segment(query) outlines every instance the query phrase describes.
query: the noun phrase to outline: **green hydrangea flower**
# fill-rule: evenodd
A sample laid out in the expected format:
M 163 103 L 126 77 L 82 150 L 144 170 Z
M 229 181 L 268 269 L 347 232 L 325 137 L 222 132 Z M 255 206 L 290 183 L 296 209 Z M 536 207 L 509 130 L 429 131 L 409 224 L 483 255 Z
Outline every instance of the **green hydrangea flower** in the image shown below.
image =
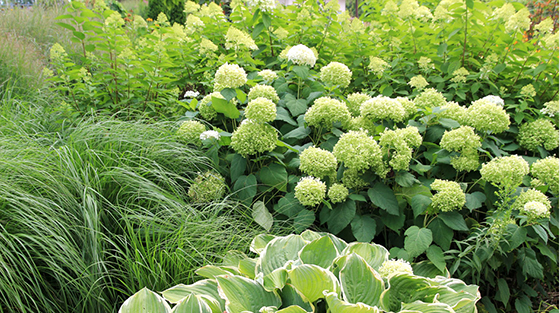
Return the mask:
M 313 105 L 309 108 L 305 114 L 305 120 L 308 125 L 316 127 L 324 127 L 330 129 L 335 122 L 341 122 L 343 126 L 348 124 L 350 120 L 350 113 L 345 104 L 344 104 L 338 100 L 327 97 L 322 97 L 315 100 Z
M 484 132 L 490 131 L 496 134 L 504 132 L 509 128 L 510 122 L 510 118 L 504 108 L 489 101 L 484 99 L 480 99 L 472 103 L 470 107 L 467 109 L 467 113 L 465 117 L 465 123 L 470 126 L 474 127 L 476 130 Z
M 370 137 L 363 131 L 350 131 L 342 135 L 333 149 L 333 153 L 338 161 L 344 162 L 344 165 L 348 168 L 357 171 L 363 171 L 372 168 L 379 176 L 383 177 L 387 174 L 387 170 L 383 162 L 381 149 L 374 139 Z
M 349 192 L 348 190 L 343 184 L 335 183 L 329 188 L 328 192 L 328 196 L 332 203 L 339 203 L 345 201 L 348 196 Z
M 549 120 L 545 119 L 539 119 L 522 125 L 521 125 L 517 139 L 520 145 L 521 146 L 533 152 L 538 152 L 538 147 L 543 147 L 547 150 L 553 150 L 559 147 L 559 132 Z
M 393 131 L 388 129 L 383 132 L 378 143 L 383 147 L 383 151 L 387 151 L 389 154 L 389 165 L 393 167 L 394 171 L 407 170 L 409 169 L 409 164 L 412 158 L 413 148 L 416 148 L 420 146 L 422 142 L 422 138 L 416 127 L 411 126 Z
M 447 104 L 447 101 L 443 95 L 434 88 L 428 88 L 414 98 L 414 102 L 417 107 L 421 109 L 425 109 L 435 107 L 442 107 Z
M 250 120 L 244 120 L 238 128 L 233 133 L 231 139 L 232 140 L 230 146 L 238 153 L 244 156 L 271 151 L 275 149 L 278 138 L 276 129 L 270 125 L 261 123 L 254 122 Z
M 521 214 L 522 213 L 529 217 L 529 219 L 548 218 L 550 215 L 550 211 L 546 206 L 546 205 L 540 202 L 534 201 L 529 201 L 531 202 L 527 202 L 521 210 Z
M 377 271 L 383 278 L 387 279 L 396 274 L 405 273 L 413 274 L 413 270 L 409 262 L 401 259 L 396 260 L 388 260 L 382 263 L 381 267 Z
M 426 81 L 426 80 L 422 75 L 419 75 L 412 77 L 410 81 L 408 83 L 411 87 L 416 88 L 419 90 L 421 90 L 430 84 Z
M 559 167 L 560 163 L 559 159 L 555 157 L 550 156 L 548 157 L 537 161 L 531 165 L 531 174 L 539 180 L 549 186 L 549 191 L 554 194 L 559 194 Z
M 529 173 L 529 164 L 521 157 L 517 155 L 513 155 L 511 156 L 501 157 L 495 158 L 489 162 L 482 165 L 480 172 L 483 179 L 498 186 L 507 187 L 515 187 L 520 185 L 523 179 L 523 177 Z
M 218 69 L 215 75 L 214 84 L 214 91 L 220 91 L 226 88 L 237 88 L 243 86 L 247 81 L 247 77 L 244 69 L 236 64 L 231 64 L 225 63 Z
M 438 191 L 432 198 L 432 205 L 431 203 L 432 210 L 432 214 L 440 212 L 448 212 L 461 209 L 465 205 L 466 201 L 466 196 L 460 186 L 457 182 L 444 180 L 436 179 L 430 186 L 432 190 Z
M 329 151 L 314 147 L 309 147 L 302 152 L 299 157 L 300 159 L 300 164 L 299 169 L 303 172 L 314 177 L 323 178 L 327 176 L 332 176 L 336 175 L 337 160 L 333 154 Z
M 249 119 L 255 122 L 259 123 L 272 122 L 276 117 L 276 106 L 274 102 L 266 98 L 262 97 L 259 97 L 250 101 L 247 106 L 245 112 L 245 116 Z
M 365 180 L 361 178 L 359 172 L 353 169 L 347 169 L 343 172 L 343 176 L 342 181 L 344 185 L 345 186 L 351 189 L 358 190 L 359 190 L 367 186 L 368 186 L 368 184 Z
M 396 100 L 399 101 L 403 108 L 405 113 L 404 116 L 403 121 L 406 121 L 414 116 L 418 111 L 418 110 L 414 102 L 409 99 L 405 97 L 397 97 Z
M 249 101 L 253 100 L 257 98 L 262 97 L 270 100 L 275 103 L 278 103 L 279 99 L 279 98 L 276 91 L 272 86 L 264 85 L 255 85 L 255 86 L 251 88 L 248 94 L 248 97 Z
M 258 72 L 258 75 L 262 77 L 263 81 L 263 83 L 268 85 L 273 83 L 278 77 L 278 75 L 274 71 L 267 69 Z
M 460 124 L 465 124 L 465 120 L 467 115 L 467 108 L 458 104 L 459 103 L 453 102 L 449 102 L 447 103 L 441 107 L 442 111 L 438 112 L 436 115 L 440 118 L 446 118 L 451 119 L 456 121 Z
M 529 216 L 538 217 L 533 215 L 537 212 L 530 212 L 537 208 L 533 203 L 529 208 L 525 208 L 526 205 L 531 202 L 536 202 L 541 204 L 545 206 L 546 210 L 539 210 L 542 214 L 537 215 L 547 215 L 544 217 L 549 217 L 551 207 L 551 203 L 547 196 L 540 191 L 535 189 L 529 189 L 522 192 L 515 201 L 512 206 L 512 209 L 525 213 Z
M 477 150 L 481 145 L 481 138 L 475 133 L 473 128 L 469 126 L 461 126 L 460 128 L 450 131 L 446 131 L 442 137 L 439 145 L 445 150 L 462 153 L 460 156 L 451 156 L 451 165 L 458 171 L 473 171 L 478 169 L 479 165 L 479 158 Z
M 326 185 L 320 180 L 316 178 L 312 177 L 302 177 L 298 183 L 295 188 L 295 197 L 302 205 L 307 206 L 311 206 L 313 207 L 318 205 L 324 200 L 326 192 Z
M 348 109 L 352 115 L 352 116 L 356 117 L 360 115 L 360 110 L 361 104 L 373 98 L 368 95 L 363 93 L 353 93 L 347 96 L 347 105 Z
M 212 93 L 207 95 L 200 101 L 198 105 L 198 109 L 200 114 L 205 120 L 210 121 L 216 118 L 217 117 L 217 113 L 216 111 L 211 104 L 212 98 L 213 97 L 224 99 L 223 94 L 222 96 L 220 92 L 214 92 Z
M 360 110 L 360 114 L 364 117 L 374 121 L 383 120 L 392 120 L 398 122 L 402 121 L 405 116 L 405 111 L 399 100 L 383 96 L 379 96 L 366 101 L 361 105 Z
M 224 178 L 220 174 L 213 172 L 209 171 L 203 174 L 199 174 L 189 188 L 188 192 L 188 196 L 195 202 L 207 202 L 221 199 L 224 195 L 227 187 L 226 187 Z
M 350 84 L 352 73 L 349 68 L 345 65 L 341 63 L 337 62 L 331 62 L 326 66 L 320 69 L 320 77 L 321 81 L 325 83 L 328 86 L 337 86 L 340 88 L 346 88 Z
M 198 146 L 202 145 L 202 141 L 200 139 L 200 134 L 206 131 L 206 127 L 200 122 L 191 120 L 192 121 L 186 121 L 182 123 L 176 133 L 178 138 L 182 141 L 189 144 L 193 144 Z

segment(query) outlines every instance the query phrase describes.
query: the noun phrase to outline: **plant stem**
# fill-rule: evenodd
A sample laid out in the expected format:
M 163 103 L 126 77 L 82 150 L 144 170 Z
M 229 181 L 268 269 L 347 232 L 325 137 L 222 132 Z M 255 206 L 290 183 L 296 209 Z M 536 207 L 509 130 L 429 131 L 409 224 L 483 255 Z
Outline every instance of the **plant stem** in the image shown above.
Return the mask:
M 465 57 L 467 45 L 468 24 L 468 7 L 465 1 L 465 23 L 464 39 L 462 57 L 462 67 L 464 67 L 465 63 Z

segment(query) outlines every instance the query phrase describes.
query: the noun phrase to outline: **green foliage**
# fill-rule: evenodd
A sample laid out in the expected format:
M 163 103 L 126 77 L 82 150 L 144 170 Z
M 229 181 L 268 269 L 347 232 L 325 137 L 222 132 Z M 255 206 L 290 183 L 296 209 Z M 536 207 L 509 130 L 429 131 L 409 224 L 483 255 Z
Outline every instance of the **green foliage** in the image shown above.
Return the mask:
M 162 292 L 163 298 L 176 305 L 172 311 L 203 312 L 399 312 L 408 312 L 412 309 L 424 312 L 430 307 L 447 312 L 476 312 L 475 304 L 479 297 L 477 286 L 465 284 L 459 280 L 441 276 L 429 278 L 407 272 L 401 272 L 397 266 L 384 277 L 379 273 L 387 273 L 386 269 L 379 269 L 394 261 L 388 261 L 389 252 L 380 245 L 354 242 L 349 244 L 330 234 L 306 231 L 299 235 L 280 237 L 258 235 L 252 242 L 251 250 L 259 255 L 255 259 L 243 255 L 234 263 L 218 267 L 208 266 L 199 269 L 198 274 L 208 278 L 191 285 L 178 285 Z M 128 310 L 133 307 L 168 306 L 167 302 L 151 291 L 143 289 L 126 301 L 121 308 L 122 312 L 139 312 Z M 212 273 L 203 274 L 207 268 L 212 268 Z M 253 264 L 247 272 L 245 264 Z

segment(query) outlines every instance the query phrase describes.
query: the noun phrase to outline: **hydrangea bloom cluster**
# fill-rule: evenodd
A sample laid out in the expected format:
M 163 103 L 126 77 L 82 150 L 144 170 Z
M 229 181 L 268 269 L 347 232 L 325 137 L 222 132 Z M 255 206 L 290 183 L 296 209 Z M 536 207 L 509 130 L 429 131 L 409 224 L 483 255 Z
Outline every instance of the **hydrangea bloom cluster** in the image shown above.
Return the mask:
M 213 2 L 211 2 L 207 5 L 205 4 L 200 8 L 199 15 L 201 16 L 213 18 L 223 18 L 224 15 L 223 10 L 220 6 Z
M 441 107 L 441 111 L 436 114 L 439 118 L 448 118 L 456 121 L 461 124 L 464 124 L 467 114 L 467 108 L 458 104 L 459 103 L 453 102 L 449 102 L 447 103 Z
M 378 96 L 361 104 L 360 110 L 361 116 L 370 119 L 374 121 L 379 120 L 392 120 L 398 122 L 403 120 L 405 116 L 405 112 L 403 107 L 398 100 L 383 96 Z
M 318 205 L 324 200 L 326 192 L 326 186 L 320 179 L 312 177 L 302 177 L 298 183 L 295 188 L 295 197 L 302 205 L 307 206 L 311 206 L 313 207 Z
M 209 131 L 204 131 L 204 132 L 200 134 L 200 140 L 207 140 L 213 138 L 211 139 L 219 140 L 220 136 L 219 132 L 214 130 L 207 130 Z
M 508 19 L 516 13 L 516 10 L 511 3 L 505 3 L 503 6 L 493 12 L 493 17 L 497 19 Z
M 371 168 L 380 176 L 383 177 L 388 173 L 382 158 L 381 148 L 374 139 L 368 136 L 366 132 L 362 131 L 350 131 L 342 135 L 333 149 L 333 153 L 338 161 L 344 162 L 344 165 L 348 168 L 357 171 L 364 171 Z
M 546 33 L 550 33 L 553 31 L 554 27 L 553 20 L 549 17 L 547 17 L 547 18 L 543 20 L 538 24 L 535 26 L 535 30 L 536 30 L 543 34 Z
M 133 28 L 136 32 L 137 31 L 141 29 L 147 29 L 148 27 L 148 25 L 146 21 L 139 15 L 134 15 L 133 20 Z
M 556 149 L 559 145 L 559 132 L 549 120 L 545 119 L 539 119 L 532 122 L 526 123 L 520 127 L 517 139 L 520 146 L 537 153 L 540 146 L 547 150 L 551 150 Z
M 222 96 L 220 92 L 214 92 L 212 93 L 207 95 L 199 102 L 198 107 L 199 112 L 202 117 L 206 120 L 210 121 L 217 117 L 217 113 L 216 111 L 211 104 L 212 98 L 213 97 L 224 99 L 223 94 Z
M 348 190 L 343 184 L 335 183 L 328 190 L 328 196 L 332 203 L 339 203 L 345 201 L 348 196 L 349 192 Z
M 559 101 L 548 101 L 550 102 L 546 102 L 543 106 L 543 109 L 541 109 L 541 113 L 550 116 L 548 117 L 553 117 L 559 114 Z
M 364 187 L 368 186 L 368 183 L 361 177 L 359 172 L 353 169 L 346 169 L 343 174 L 342 183 L 343 181 L 344 187 L 345 186 L 351 189 L 358 190 Z
M 531 174 L 537 179 L 542 182 L 549 186 L 549 191 L 554 194 L 559 194 L 559 172 L 560 160 L 555 157 L 550 156 L 544 159 L 540 159 L 531 165 Z
M 523 177 L 529 173 L 529 164 L 521 157 L 517 155 L 511 155 L 513 156 L 500 157 L 492 159 L 490 162 L 483 164 L 480 173 L 483 179 L 493 184 L 504 187 L 515 187 L 521 184 Z
M 523 32 L 529 29 L 531 24 L 530 13 L 527 8 L 523 8 L 509 18 L 505 25 L 505 30 L 511 33 L 517 31 Z
M 252 7 L 253 8 L 259 8 L 261 11 L 266 12 L 272 12 L 276 7 L 276 1 L 274 0 L 248 0 L 247 2 L 248 6 Z
M 183 142 L 200 146 L 202 143 L 200 139 L 200 134 L 206 131 L 206 127 L 201 123 L 197 121 L 192 120 L 190 121 L 186 121 L 182 123 L 176 133 L 179 139 Z
M 528 84 L 521 88 L 520 93 L 521 96 L 527 98 L 531 98 L 536 96 L 536 91 L 533 85 L 532 84 Z
M 278 39 L 283 40 L 287 38 L 289 34 L 289 32 L 283 28 L 281 27 L 276 28 L 273 32 L 278 38 Z
M 293 46 L 288 45 L 285 49 L 281 51 L 278 57 L 281 60 L 286 60 L 288 59 L 287 55 L 288 53 L 292 47 Z
M 347 105 L 348 109 L 352 115 L 353 116 L 359 116 L 360 114 L 360 108 L 362 103 L 371 99 L 373 98 L 368 95 L 363 93 L 353 93 L 347 96 Z
M 510 122 L 510 118 L 504 108 L 487 100 L 479 99 L 471 104 L 467 111 L 465 119 L 466 124 L 473 127 L 477 130 L 483 132 L 490 131 L 496 134 L 504 132 L 509 128 Z
M 189 15 L 186 20 L 185 26 L 188 31 L 189 35 L 191 35 L 198 30 L 204 27 L 205 25 L 203 21 L 198 17 L 194 15 Z
M 278 75 L 274 71 L 267 69 L 258 72 L 258 75 L 262 77 L 264 83 L 268 85 L 268 84 L 272 84 L 274 81 L 274 80 L 278 78 Z
M 275 103 L 279 102 L 279 98 L 276 91 L 272 86 L 264 85 L 255 85 L 255 86 L 251 88 L 248 94 L 248 97 L 249 101 L 253 100 L 260 97 L 268 99 Z
M 276 142 L 278 139 L 278 135 L 276 129 L 270 125 L 262 123 L 254 122 L 250 120 L 244 120 L 238 128 L 233 133 L 231 139 L 232 140 L 230 146 L 238 153 L 244 156 L 271 151 L 276 148 Z
M 409 262 L 401 259 L 396 260 L 389 260 L 385 261 L 377 271 L 382 277 L 387 279 L 396 274 L 405 273 L 413 274 L 413 269 Z
M 429 84 L 426 80 L 422 75 L 418 75 L 413 77 L 412 77 L 410 81 L 408 83 L 411 87 L 416 88 L 420 90 L 424 89 L 425 87 L 429 85 Z
M 200 6 L 198 3 L 189 0 L 185 2 L 184 11 L 186 15 L 188 15 L 192 13 L 198 12 L 199 8 L 200 10 Z
M 321 81 L 325 83 L 328 86 L 336 86 L 340 88 L 346 88 L 350 84 L 352 73 L 349 68 L 345 65 L 341 63 L 337 62 L 331 62 L 326 66 L 321 68 L 320 73 L 320 77 Z
M 523 213 L 529 217 L 530 219 L 543 218 L 547 218 L 550 216 L 550 212 L 546 205 L 540 202 L 533 201 L 529 201 L 531 202 L 526 203 L 521 211 Z
M 306 65 L 312 67 L 314 66 L 317 59 L 316 55 L 311 49 L 304 45 L 300 44 L 291 48 L 290 48 L 286 55 L 286 58 L 293 63 L 297 65 Z
M 540 43 L 544 46 L 544 48 L 552 50 L 555 49 L 557 49 L 559 45 L 559 40 L 560 40 L 558 31 L 555 33 L 553 35 L 553 33 L 545 35 L 542 39 Z
M 448 103 L 443 95 L 434 88 L 428 88 L 421 93 L 415 97 L 414 102 L 417 107 L 422 109 L 427 108 L 437 107 L 441 107 Z
M 468 70 L 463 67 L 461 67 L 453 72 L 453 76 L 451 79 L 452 82 L 457 83 L 462 83 L 466 82 L 466 76 L 470 74 L 469 73 Z
M 504 106 L 504 101 L 501 97 L 493 95 L 490 95 L 483 97 L 482 100 L 485 100 L 493 103 L 499 106 Z
M 416 0 L 403 0 L 400 6 L 399 5 L 399 10 L 397 13 L 398 17 L 399 17 L 404 20 L 404 19 L 416 17 L 415 16 L 420 6 Z
M 385 5 L 385 6 L 382 11 L 382 16 L 393 15 L 395 15 L 398 11 L 399 8 L 395 2 L 391 0 L 389 0 Z
M 213 172 L 209 171 L 203 174 L 199 174 L 191 185 L 188 191 L 188 196 L 195 202 L 207 202 L 221 199 L 224 195 L 227 187 L 226 187 L 224 178 L 220 174 Z
M 531 202 L 536 202 L 542 204 L 547 210 L 539 210 L 548 216 L 550 212 L 551 207 L 551 203 L 547 196 L 540 191 L 535 189 L 529 189 L 522 192 L 515 201 L 512 206 L 513 209 L 518 210 L 523 213 L 526 205 Z
M 473 171 L 478 169 L 479 165 L 479 158 L 477 150 L 481 145 L 481 138 L 475 133 L 473 128 L 469 126 L 461 126 L 460 128 L 450 131 L 446 131 L 442 137 L 440 145 L 443 149 L 450 151 L 458 152 L 462 155 L 451 157 L 451 165 L 458 171 Z
M 405 97 L 397 97 L 396 99 L 402 106 L 405 112 L 404 116 L 403 121 L 405 121 L 412 117 L 416 114 L 418 110 L 414 102 L 409 99 Z
M 202 38 L 200 45 L 199 52 L 204 55 L 209 53 L 214 52 L 218 50 L 218 46 L 216 45 L 211 41 L 205 38 Z
M 258 49 L 258 48 L 253 39 L 246 33 L 238 29 L 233 26 L 231 26 L 228 30 L 225 36 L 226 40 L 225 46 L 227 50 L 232 49 L 238 51 L 244 49 L 254 50 Z
M 309 147 L 302 152 L 299 157 L 300 159 L 300 164 L 299 169 L 306 174 L 323 179 L 322 178 L 329 176 L 336 176 L 337 160 L 333 154 L 329 151 L 319 148 L 313 147 Z
M 428 58 L 423 56 L 419 58 L 418 63 L 420 69 L 426 72 L 432 69 L 435 69 L 435 66 L 430 58 Z
M 217 91 L 223 90 L 225 88 L 237 88 L 244 85 L 247 81 L 246 71 L 237 64 L 231 64 L 225 63 L 218 69 L 215 75 L 214 86 L 214 90 Z
M 103 30 L 108 33 L 110 29 L 115 30 L 121 28 L 125 23 L 125 22 L 120 13 L 116 12 L 114 12 L 108 17 L 106 19 L 104 23 Z
M 264 123 L 273 121 L 276 117 L 276 106 L 274 102 L 269 99 L 262 97 L 258 97 L 258 98 L 251 100 L 248 104 L 245 111 L 245 116 L 249 119 L 255 122 L 260 123 Z
M 59 43 L 54 43 L 50 50 L 50 58 L 52 62 L 58 62 L 56 63 L 63 62 L 67 55 L 66 51 L 64 49 Z
M 384 71 L 390 67 L 388 63 L 381 59 L 382 58 L 370 56 L 370 62 L 368 66 L 368 67 L 375 75 L 380 76 L 382 75 Z
M 385 130 L 381 135 L 379 143 L 383 148 L 383 151 L 388 151 L 390 155 L 389 158 L 389 165 L 393 167 L 394 171 L 407 170 L 409 169 L 409 165 L 412 157 L 413 148 L 416 148 L 420 146 L 422 142 L 422 138 L 416 127 L 410 126 L 405 128 L 394 130 Z
M 437 179 L 429 186 L 433 190 L 438 192 L 432 196 L 432 205 L 431 203 L 432 210 L 432 214 L 440 212 L 448 212 L 461 209 L 465 205 L 466 201 L 466 196 L 460 186 L 457 182 Z
M 334 122 L 341 122 L 343 126 L 348 124 L 350 120 L 350 113 L 345 104 L 340 101 L 339 100 L 327 97 L 322 97 L 315 100 L 313 105 L 305 112 L 305 120 L 308 125 L 316 127 L 327 127 L 329 130 Z

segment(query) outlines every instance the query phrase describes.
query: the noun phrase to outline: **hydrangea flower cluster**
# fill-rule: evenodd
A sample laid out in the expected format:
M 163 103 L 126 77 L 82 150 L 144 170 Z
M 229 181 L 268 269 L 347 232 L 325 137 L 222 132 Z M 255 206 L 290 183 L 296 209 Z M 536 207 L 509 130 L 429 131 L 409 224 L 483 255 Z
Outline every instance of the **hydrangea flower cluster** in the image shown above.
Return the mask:
M 474 127 L 476 130 L 484 132 L 489 131 L 495 133 L 495 134 L 504 132 L 509 128 L 510 122 L 510 118 L 504 108 L 487 100 L 479 99 L 471 104 L 467 111 L 467 114 L 465 118 L 465 123 L 470 126 Z
M 429 186 L 433 190 L 438 192 L 432 196 L 432 201 L 431 206 L 432 210 L 431 213 L 434 214 L 440 212 L 448 212 L 461 209 L 465 205 L 466 201 L 466 196 L 460 186 L 457 182 L 437 179 Z
M 558 115 L 559 111 L 559 101 L 548 101 L 550 102 L 546 102 L 543 106 L 543 109 L 541 109 L 541 113 L 550 116 L 548 117 L 553 117 Z
M 525 98 L 531 98 L 536 96 L 536 91 L 533 85 L 532 84 L 528 84 L 521 88 L 520 93 L 521 96 Z
M 347 105 L 348 109 L 352 115 L 356 117 L 360 115 L 360 108 L 362 103 L 371 99 L 373 98 L 368 95 L 363 93 L 353 93 L 347 96 Z
M 457 83 L 465 83 L 466 81 L 466 76 L 470 74 L 469 73 L 468 70 L 463 67 L 461 67 L 453 72 L 453 76 L 451 79 L 452 82 Z
M 394 275 L 402 273 L 406 273 L 413 274 L 413 269 L 409 262 L 401 259 L 396 260 L 388 260 L 383 262 L 381 266 L 377 271 L 383 278 L 387 279 Z
M 199 30 L 205 26 L 204 22 L 198 17 L 194 15 L 189 15 L 186 20 L 185 27 L 188 32 L 189 36 L 190 35 L 194 34 L 197 30 Z
M 403 107 L 398 100 L 383 96 L 378 96 L 362 103 L 360 110 L 361 116 L 369 119 L 373 121 L 380 120 L 387 120 L 387 119 L 399 122 L 403 120 L 405 116 L 405 112 Z
M 283 40 L 287 38 L 289 34 L 289 32 L 283 28 L 281 27 L 276 28 L 273 32 L 278 38 L 278 39 Z
M 396 99 L 402 106 L 405 112 L 403 120 L 404 121 L 414 116 L 418 111 L 418 110 L 414 102 L 409 99 L 405 97 L 397 97 Z
M 205 4 L 200 8 L 199 15 L 201 16 L 213 18 L 223 18 L 224 16 L 223 10 L 220 6 L 213 2 L 211 2 L 207 5 Z
M 504 101 L 501 97 L 493 95 L 490 95 L 483 97 L 482 100 L 485 100 L 493 103 L 499 106 L 504 106 Z
M 255 85 L 255 86 L 251 88 L 248 94 L 248 97 L 249 101 L 253 100 L 260 97 L 268 99 L 275 103 L 279 102 L 279 98 L 276 91 L 272 86 L 264 85 Z
M 233 133 L 231 139 L 232 140 L 230 146 L 238 153 L 244 156 L 271 151 L 276 147 L 276 142 L 278 139 L 278 135 L 276 129 L 270 125 L 262 123 L 255 122 L 247 119 L 243 121 L 237 129 Z
M 67 56 L 65 49 L 58 43 L 53 44 L 53 45 L 50 50 L 50 58 L 52 62 L 54 62 L 59 63 L 64 61 L 64 60 Z
M 527 8 L 523 8 L 513 15 L 511 15 L 505 25 L 505 30 L 510 33 L 517 31 L 523 32 L 529 29 L 531 24 L 530 13 Z
M 259 48 L 255 43 L 253 39 L 246 33 L 238 29 L 233 26 L 231 26 L 228 30 L 225 36 L 226 40 L 225 46 L 227 50 L 232 49 L 238 51 L 244 49 L 255 50 Z
M 333 154 L 329 151 L 319 148 L 313 147 L 309 147 L 302 152 L 299 157 L 300 159 L 300 164 L 299 169 L 303 172 L 309 175 L 323 179 L 326 176 L 336 176 L 337 160 Z
M 531 165 L 531 174 L 537 179 L 541 182 L 549 186 L 549 191 L 554 194 L 559 194 L 559 174 L 560 160 L 555 157 L 550 156 L 544 159 L 540 159 Z
M 505 187 L 515 187 L 520 185 L 523 179 L 523 177 L 529 173 L 529 165 L 521 156 L 515 155 L 495 158 L 490 161 L 490 162 L 483 164 L 480 173 L 483 179 L 495 185 Z
M 327 97 L 322 97 L 315 100 L 313 105 L 305 112 L 305 120 L 308 125 L 316 127 L 327 127 L 329 130 L 334 122 L 341 122 L 343 126 L 348 124 L 350 120 L 350 113 L 346 105 L 339 100 Z
M 467 108 L 458 104 L 459 103 L 453 102 L 449 102 L 447 103 L 441 107 L 441 111 L 436 114 L 439 118 L 448 118 L 456 121 L 461 124 L 464 124 L 466 119 L 467 113 Z
M 237 88 L 243 86 L 247 81 L 247 76 L 245 70 L 236 64 L 231 64 L 225 63 L 218 69 L 215 75 L 214 84 L 214 91 L 220 91 L 226 88 Z
M 514 7 L 511 3 L 505 3 L 503 6 L 498 9 L 494 11 L 492 16 L 497 19 L 508 19 L 516 13 L 516 9 Z
M 274 0 L 248 0 L 247 2 L 248 6 L 253 8 L 257 8 L 264 12 L 272 12 L 276 7 L 276 1 Z
M 103 28 L 104 32 L 110 32 L 110 30 L 114 30 L 119 29 L 125 24 L 125 22 L 120 13 L 116 12 L 115 12 L 110 15 L 110 16 L 106 18 Z
M 259 97 L 255 99 L 248 102 L 245 112 L 245 116 L 252 121 L 259 123 L 264 123 L 273 121 L 276 117 L 276 106 L 274 102 L 264 97 Z
M 311 49 L 304 45 L 300 44 L 291 48 L 290 48 L 285 57 L 294 64 L 299 65 L 306 65 L 312 67 L 314 66 L 317 59 L 316 55 Z
M 543 20 L 538 24 L 535 26 L 535 30 L 536 30 L 543 34 L 546 33 L 550 33 L 553 31 L 554 27 L 553 20 L 549 17 L 547 17 L 547 18 Z
M 189 90 L 185 92 L 183 96 L 185 98 L 195 98 L 199 96 L 199 92 L 193 90 Z
M 380 76 L 382 75 L 384 71 L 390 67 L 390 65 L 382 59 L 378 57 L 376 57 L 370 56 L 370 62 L 368 66 L 368 67 L 375 75 Z
M 328 190 L 328 196 L 332 203 L 339 203 L 345 201 L 348 196 L 349 192 L 348 190 L 343 184 L 335 183 Z
M 436 107 L 441 107 L 448 103 L 443 95 L 434 88 L 428 88 L 414 98 L 414 102 L 417 107 L 421 109 Z
M 199 8 L 200 10 L 200 6 L 198 3 L 189 0 L 185 2 L 184 11 L 186 15 L 188 15 L 192 13 L 198 12 Z
M 525 211 L 525 206 L 529 203 L 536 202 L 544 206 L 546 210 L 538 210 L 541 214 L 537 215 L 543 217 L 548 217 L 550 213 L 551 203 L 547 196 L 540 191 L 535 189 L 529 189 L 521 193 L 512 205 L 512 209 L 518 210 L 525 213 L 529 216 L 538 217 L 534 215 L 533 210 Z M 534 204 L 532 204 L 532 209 L 536 209 Z
M 216 111 L 211 104 L 212 98 L 213 97 L 224 99 L 223 94 L 222 96 L 220 92 L 214 92 L 212 93 L 207 95 L 200 101 L 198 105 L 198 109 L 200 114 L 205 120 L 210 121 L 216 118 L 217 117 L 217 113 Z
M 345 186 L 351 189 L 358 190 L 364 187 L 368 186 L 368 183 L 361 177 L 359 172 L 357 170 L 351 169 L 347 169 L 343 172 L 343 176 L 342 181 L 344 185 Z
M 410 126 L 405 128 L 394 130 L 385 130 L 381 135 L 379 143 L 383 148 L 383 151 L 389 151 L 389 165 L 393 167 L 394 171 L 407 170 L 409 169 L 409 165 L 412 157 L 413 148 L 416 148 L 420 146 L 422 142 L 422 138 L 416 127 Z
M 263 81 L 263 83 L 268 85 L 273 83 L 276 78 L 277 80 L 278 76 L 274 71 L 267 69 L 266 69 L 259 72 L 258 71 L 258 75 L 262 77 Z
M 522 124 L 519 130 L 517 139 L 520 146 L 537 153 L 540 146 L 547 150 L 551 150 L 556 149 L 559 145 L 559 132 L 549 120 L 545 119 L 539 119 L 532 122 Z
M 328 86 L 336 86 L 340 88 L 346 88 L 350 84 L 352 73 L 349 68 L 345 65 L 341 63 L 337 62 L 331 62 L 326 66 L 322 67 L 320 71 L 320 77 L 321 81 L 325 83 Z
M 550 216 L 550 212 L 546 205 L 540 202 L 535 201 L 531 201 L 526 203 L 521 211 L 522 213 L 526 215 L 531 219 L 543 218 L 547 218 Z
M 199 52 L 204 55 L 209 53 L 214 52 L 218 50 L 218 46 L 216 45 L 211 41 L 205 38 L 202 38 L 200 45 Z
M 382 158 L 381 148 L 374 139 L 368 136 L 366 132 L 362 131 L 350 131 L 342 135 L 333 149 L 333 153 L 337 160 L 344 163 L 347 168 L 357 171 L 364 171 L 371 168 L 380 176 L 384 178 L 388 170 L 387 170 Z
M 479 158 L 477 150 L 481 145 L 481 138 L 475 133 L 473 128 L 469 126 L 461 126 L 460 128 L 450 131 L 446 131 L 442 137 L 439 145 L 444 149 L 450 151 L 459 152 L 461 156 L 451 156 L 451 165 L 458 171 L 473 171 L 478 169 L 479 165 Z
M 545 35 L 540 42 L 544 48 L 552 50 L 557 49 L 559 45 L 559 40 L 560 40 L 558 31 L 555 33 L 553 33 Z
M 202 144 L 200 137 L 201 133 L 206 132 L 206 127 L 201 123 L 197 121 L 192 120 L 186 121 L 182 123 L 176 133 L 177 137 L 182 141 L 189 144 L 193 144 L 199 146 Z
M 213 138 L 211 139 L 219 140 L 220 136 L 219 132 L 214 130 L 207 130 L 209 131 L 204 131 L 204 132 L 200 134 L 200 140 L 207 140 Z
M 295 188 L 295 197 L 301 204 L 305 206 L 309 206 L 313 207 L 318 205 L 325 199 L 326 189 L 326 185 L 320 179 L 312 177 L 302 177 L 298 183 Z
M 134 15 L 133 20 L 133 28 L 135 31 L 139 31 L 141 29 L 146 29 L 148 28 L 148 24 L 147 23 L 143 18 L 142 16 L 138 15 Z
M 419 58 L 418 63 L 419 67 L 421 70 L 426 72 L 432 69 L 435 69 L 435 66 L 430 58 L 428 58 L 423 56 Z
M 188 196 L 195 202 L 207 202 L 221 199 L 224 195 L 227 187 L 226 186 L 224 178 L 219 174 L 214 172 L 209 171 L 203 174 L 199 174 L 189 188 L 188 192 Z
M 419 90 L 421 90 L 430 84 L 426 81 L 426 80 L 422 75 L 419 75 L 412 77 L 410 81 L 408 83 L 411 87 L 416 88 Z

